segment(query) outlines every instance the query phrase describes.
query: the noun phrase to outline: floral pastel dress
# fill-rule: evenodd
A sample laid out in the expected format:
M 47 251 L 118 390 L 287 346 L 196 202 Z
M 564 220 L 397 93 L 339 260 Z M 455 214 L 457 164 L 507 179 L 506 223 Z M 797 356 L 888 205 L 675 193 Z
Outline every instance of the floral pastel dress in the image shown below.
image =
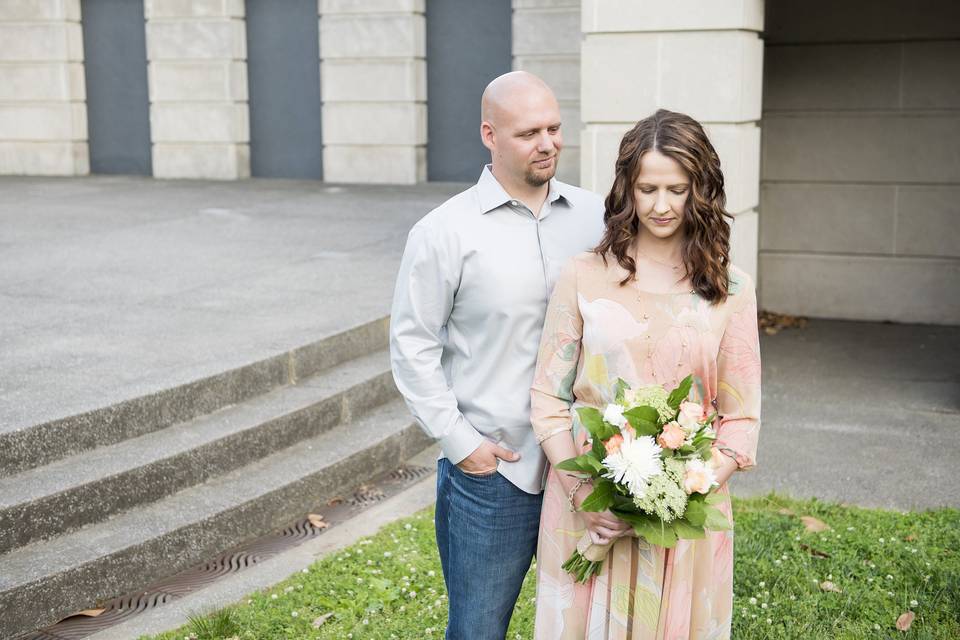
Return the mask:
M 731 289 L 725 302 L 713 305 L 692 292 L 654 293 L 641 290 L 633 282 L 620 286 L 627 273 L 611 258 L 606 265 L 600 256 L 589 253 L 577 255 L 567 265 L 556 286 L 548 308 L 532 392 L 531 422 L 540 441 L 553 437 L 572 437 L 582 453 L 587 435 L 573 410 L 581 406 L 606 407 L 618 377 L 634 387 L 656 383 L 672 390 L 690 372 L 697 377 L 692 399 L 715 407 L 720 416 L 716 448 L 736 459 L 739 469 L 754 465 L 760 419 L 760 362 L 755 290 L 749 275 L 733 266 L 730 270 Z M 709 532 L 704 540 L 680 540 L 672 550 L 651 545 L 641 538 L 625 537 L 615 542 L 600 574 L 581 586 L 561 568 L 586 530 L 578 513 L 572 513 L 555 470 L 550 469 L 545 490 L 538 547 L 535 637 L 544 640 L 637 640 L 722 639 L 730 637 L 733 587 L 733 531 Z M 729 498 L 718 506 L 731 518 Z

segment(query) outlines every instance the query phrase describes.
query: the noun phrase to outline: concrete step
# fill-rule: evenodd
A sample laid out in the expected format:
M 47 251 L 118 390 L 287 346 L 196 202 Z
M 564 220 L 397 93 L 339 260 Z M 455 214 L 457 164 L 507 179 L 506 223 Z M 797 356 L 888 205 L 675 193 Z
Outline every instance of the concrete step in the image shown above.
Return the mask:
M 11 637 L 49 624 L 97 600 L 132 591 L 188 567 L 209 556 L 276 529 L 303 514 L 322 507 L 328 497 L 348 491 L 367 478 L 384 472 L 432 443 L 413 421 L 401 400 L 394 400 L 310 439 L 152 503 L 52 539 L 20 547 L 0 557 L 0 637 Z
M 78 414 L 33 425 L 16 425 L 0 424 L 0 477 L 10 476 L 82 452 L 124 441 L 202 416 L 292 383 L 349 360 L 386 348 L 388 343 L 388 318 L 380 318 L 328 336 L 299 348 L 198 380 Z
M 146 504 L 224 473 L 323 432 L 352 417 L 398 396 L 389 370 L 389 353 L 383 350 L 348 361 L 303 380 L 206 415 L 115 444 L 87 451 L 0 480 L 0 553 L 102 520 L 117 512 Z

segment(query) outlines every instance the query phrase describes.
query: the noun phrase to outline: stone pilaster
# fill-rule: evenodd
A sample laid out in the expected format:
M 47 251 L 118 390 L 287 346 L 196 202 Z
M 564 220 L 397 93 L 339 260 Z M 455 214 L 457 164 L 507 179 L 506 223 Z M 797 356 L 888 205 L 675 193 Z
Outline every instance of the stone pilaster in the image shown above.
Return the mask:
M 756 277 L 757 273 L 760 137 L 763 43 L 758 34 L 763 28 L 764 0 L 583 0 L 582 12 L 581 107 L 584 130 L 582 142 L 581 180 L 584 187 L 605 194 L 612 183 L 614 162 L 621 136 L 639 120 L 661 107 L 686 113 L 703 123 L 720 156 L 726 182 L 728 210 L 736 216 L 732 234 L 733 261 Z
M 232 179 L 248 177 L 250 172 L 249 124 L 246 73 L 246 39 L 243 0 L 145 0 L 146 34 L 149 84 L 153 171 L 156 177 Z
M 7 0 L 0 3 L 0 175 L 84 175 L 89 173 L 89 160 L 82 35 L 80 20 L 80 0 Z
M 427 137 L 425 0 L 319 0 L 322 116 L 324 181 L 335 182 L 412 184 L 426 180 L 426 143 Z
M 550 85 L 557 97 L 561 109 L 564 144 L 557 175 L 560 180 L 574 184 L 580 184 L 580 141 L 581 137 L 580 86 L 581 0 L 512 0 L 513 14 L 513 69 L 529 71 L 541 77 Z

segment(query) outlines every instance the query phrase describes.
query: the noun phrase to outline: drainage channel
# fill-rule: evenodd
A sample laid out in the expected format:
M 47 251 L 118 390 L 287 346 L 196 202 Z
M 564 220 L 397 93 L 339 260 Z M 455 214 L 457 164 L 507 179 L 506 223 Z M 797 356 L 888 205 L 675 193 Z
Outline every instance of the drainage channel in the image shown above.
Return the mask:
M 359 487 L 347 498 L 338 497 L 331 499 L 323 509 L 323 519 L 330 527 L 323 529 L 314 527 L 306 516 L 282 529 L 236 548 L 154 584 L 139 592 L 115 598 L 100 604 L 90 611 L 104 610 L 97 615 L 76 614 L 66 618 L 52 625 L 22 636 L 17 640 L 78 640 L 118 624 L 147 611 L 195 592 L 225 577 L 242 571 L 280 553 L 321 535 L 326 531 L 350 519 L 366 509 L 400 492 L 434 471 L 430 467 L 404 465 Z

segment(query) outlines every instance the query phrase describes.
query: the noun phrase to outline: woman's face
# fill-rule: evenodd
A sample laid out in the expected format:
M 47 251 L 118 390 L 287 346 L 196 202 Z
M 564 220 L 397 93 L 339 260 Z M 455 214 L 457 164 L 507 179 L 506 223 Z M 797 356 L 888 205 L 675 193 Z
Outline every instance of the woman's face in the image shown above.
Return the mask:
M 633 186 L 633 196 L 641 227 L 658 239 L 665 240 L 675 237 L 679 238 L 678 232 L 682 227 L 684 215 L 684 207 L 688 197 L 690 186 L 688 177 L 678 162 L 656 150 L 651 150 L 642 155 L 640 169 Z

